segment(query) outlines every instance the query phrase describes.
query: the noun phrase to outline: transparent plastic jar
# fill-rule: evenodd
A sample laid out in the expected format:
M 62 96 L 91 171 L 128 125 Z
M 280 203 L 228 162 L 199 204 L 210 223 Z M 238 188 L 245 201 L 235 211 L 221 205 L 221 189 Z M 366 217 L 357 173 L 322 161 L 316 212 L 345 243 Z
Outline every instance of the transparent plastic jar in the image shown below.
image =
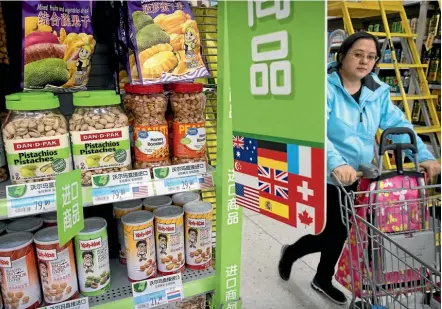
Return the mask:
M 179 164 L 192 162 L 207 161 L 206 156 L 206 134 L 204 113 L 206 105 L 206 97 L 204 93 L 202 84 L 194 83 L 181 83 L 173 85 L 173 92 L 170 98 L 172 108 L 174 112 L 173 129 L 173 164 Z
M 130 125 L 133 125 L 134 118 L 133 113 L 133 107 L 132 105 L 134 101 L 132 97 L 133 96 L 132 91 L 132 87 L 130 84 L 126 84 L 124 87 L 125 95 L 124 93 L 123 103 L 124 109 L 128 119 Z
M 120 96 L 113 91 L 102 90 L 98 91 L 83 91 L 74 93 L 74 102 L 75 110 L 69 122 L 75 168 L 82 170 L 82 185 L 91 185 L 92 175 L 103 174 L 129 170 L 131 166 L 129 127 L 128 117 L 125 114 L 120 106 Z
M 55 179 L 56 174 L 72 171 L 72 167 L 71 151 L 66 118 L 58 111 L 59 105 L 58 98 L 51 93 L 46 92 L 42 93 L 17 93 L 6 96 L 6 107 L 10 112 L 5 121 L 2 133 L 12 184 L 51 180 Z
M 135 161 L 134 166 L 136 169 L 169 165 L 171 164 L 169 153 L 168 124 L 165 115 L 167 108 L 167 99 L 163 92 L 163 86 L 160 84 L 145 86 L 132 86 L 131 104 L 134 117 L 134 145 Z

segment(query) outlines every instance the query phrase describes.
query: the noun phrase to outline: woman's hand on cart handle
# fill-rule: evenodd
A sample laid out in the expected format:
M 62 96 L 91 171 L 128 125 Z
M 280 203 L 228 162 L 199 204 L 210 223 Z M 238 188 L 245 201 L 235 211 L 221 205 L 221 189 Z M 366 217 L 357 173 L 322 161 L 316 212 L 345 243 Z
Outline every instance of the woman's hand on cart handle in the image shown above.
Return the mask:
M 338 179 L 342 185 L 346 186 L 351 185 L 356 182 L 356 181 L 358 177 L 357 173 L 355 169 L 349 165 L 343 165 L 336 167 L 332 172 L 337 179 Z
M 424 161 L 419 164 L 419 165 L 422 170 L 423 168 L 427 175 L 428 180 L 429 179 L 431 179 L 435 176 L 441 173 L 441 166 L 439 162 L 435 160 L 426 160 L 428 161 Z

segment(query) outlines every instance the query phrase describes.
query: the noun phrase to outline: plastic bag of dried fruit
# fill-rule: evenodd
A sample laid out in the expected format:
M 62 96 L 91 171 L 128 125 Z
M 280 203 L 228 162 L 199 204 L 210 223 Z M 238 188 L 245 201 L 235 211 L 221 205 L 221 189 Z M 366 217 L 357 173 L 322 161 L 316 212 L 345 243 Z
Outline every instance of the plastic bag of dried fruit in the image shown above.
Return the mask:
M 46 89 L 58 92 L 78 90 L 85 88 L 89 78 L 91 59 L 96 43 L 93 37 L 91 9 L 94 3 L 90 1 L 22 1 L 23 42 L 22 46 L 23 58 L 23 86 L 25 90 L 31 90 Z
M 202 57 L 201 50 L 200 35 L 197 24 L 193 17 L 192 12 L 187 1 L 148 1 L 127 1 L 127 7 L 128 19 L 131 42 L 135 52 L 129 58 L 127 70 L 132 77 L 138 76 L 140 80 L 133 79 L 133 83 L 151 84 L 162 82 L 176 82 L 210 76 Z
M 9 65 L 9 60 L 8 56 L 6 42 L 7 44 L 6 35 L 6 29 L 5 22 L 3 16 L 3 12 L 2 7 L 0 2 L 0 64 L 2 63 L 8 65 Z

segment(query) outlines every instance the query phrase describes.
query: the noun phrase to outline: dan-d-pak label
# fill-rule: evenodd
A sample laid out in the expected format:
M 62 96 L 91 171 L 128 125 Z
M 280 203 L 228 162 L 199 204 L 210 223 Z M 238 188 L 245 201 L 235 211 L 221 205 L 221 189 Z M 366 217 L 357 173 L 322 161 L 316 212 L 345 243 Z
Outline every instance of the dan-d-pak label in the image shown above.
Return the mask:
M 73 168 L 71 158 L 71 153 L 68 133 L 52 137 L 42 137 L 37 140 L 34 138 L 30 139 L 12 140 L 7 140 L 5 143 L 8 164 L 11 172 L 11 180 L 14 182 L 25 182 L 26 180 L 44 178 L 50 177 L 60 173 L 71 171 Z
M 131 160 L 130 153 L 129 130 L 128 126 L 116 129 L 110 129 L 81 132 L 71 132 L 73 148 L 73 155 L 76 169 L 87 170 L 102 168 L 120 167 L 130 165 Z

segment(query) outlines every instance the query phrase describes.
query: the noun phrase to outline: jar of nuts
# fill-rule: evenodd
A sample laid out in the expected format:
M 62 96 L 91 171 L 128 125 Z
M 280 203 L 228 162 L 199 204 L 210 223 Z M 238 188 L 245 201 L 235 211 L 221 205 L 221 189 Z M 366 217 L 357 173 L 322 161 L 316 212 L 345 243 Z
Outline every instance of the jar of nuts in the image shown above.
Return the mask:
M 172 108 L 174 112 L 173 129 L 173 163 L 178 164 L 201 161 L 206 161 L 206 134 L 204 113 L 206 104 L 206 97 L 204 93 L 202 84 L 192 83 L 180 83 L 173 86 L 173 92 L 170 98 Z
M 124 87 L 125 94 L 124 95 L 123 103 L 125 112 L 128 118 L 129 124 L 132 125 L 133 125 L 134 118 L 133 113 L 133 109 L 132 105 L 134 101 L 132 97 L 132 87 L 130 84 L 126 84 Z
M 61 173 L 68 172 L 73 169 L 67 124 L 65 117 L 58 112 L 59 103 L 58 98 L 51 93 L 47 92 L 41 93 L 18 93 L 6 96 L 6 107 L 10 112 L 5 121 L 2 132 L 12 184 L 49 180 L 55 179 L 55 175 Z
M 124 113 L 120 105 L 120 96 L 113 91 L 82 91 L 74 94 L 74 102 L 75 110 L 69 122 L 72 144 L 75 169 L 82 169 L 82 185 L 91 185 L 92 175 L 123 171 L 128 171 L 131 167 L 130 144 L 129 135 L 128 118 Z
M 167 100 L 163 92 L 163 86 L 160 84 L 145 86 L 132 86 L 131 104 L 134 117 L 134 130 L 135 160 L 134 167 L 138 169 L 158 166 L 170 165 L 168 131 L 168 124 L 165 115 L 167 107 Z

